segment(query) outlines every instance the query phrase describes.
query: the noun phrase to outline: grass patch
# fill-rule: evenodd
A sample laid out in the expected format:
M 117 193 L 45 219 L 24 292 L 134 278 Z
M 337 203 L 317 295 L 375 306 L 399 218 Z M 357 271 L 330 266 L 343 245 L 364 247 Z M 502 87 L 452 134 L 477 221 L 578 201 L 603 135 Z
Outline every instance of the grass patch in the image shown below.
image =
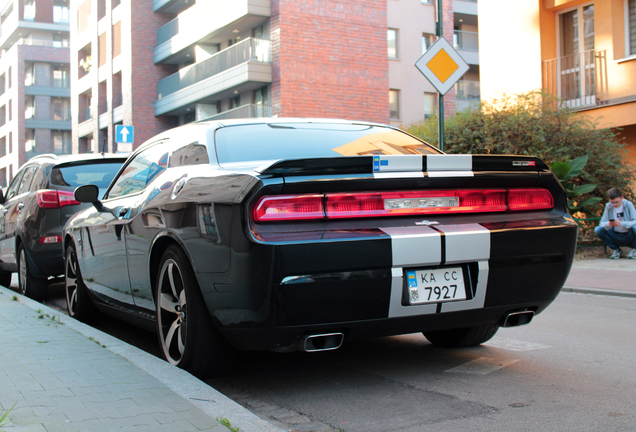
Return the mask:
M 240 428 L 236 427 L 237 426 L 232 426 L 231 422 L 225 417 L 217 417 L 217 421 L 222 425 L 229 429 L 233 432 L 241 432 Z
M 14 409 L 17 404 L 17 400 L 12 407 L 8 410 L 3 413 L 1 417 L 0 415 L 0 427 L 3 427 L 7 421 L 8 416 L 13 409 Z

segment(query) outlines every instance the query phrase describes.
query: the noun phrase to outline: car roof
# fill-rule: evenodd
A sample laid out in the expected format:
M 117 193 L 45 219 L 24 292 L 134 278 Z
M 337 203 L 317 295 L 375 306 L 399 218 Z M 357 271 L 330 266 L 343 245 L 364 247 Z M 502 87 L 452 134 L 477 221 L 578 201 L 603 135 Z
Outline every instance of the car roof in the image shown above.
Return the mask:
M 385 124 L 363 121 L 358 121 L 341 119 L 323 118 L 307 118 L 285 117 L 259 117 L 255 118 L 251 118 L 229 119 L 208 121 L 204 120 L 197 122 L 198 124 L 211 125 L 218 125 L 219 127 L 228 126 L 259 124 L 299 123 L 315 123 L 332 124 L 336 123 L 341 124 L 359 124 L 379 126 L 393 128 L 392 126 Z

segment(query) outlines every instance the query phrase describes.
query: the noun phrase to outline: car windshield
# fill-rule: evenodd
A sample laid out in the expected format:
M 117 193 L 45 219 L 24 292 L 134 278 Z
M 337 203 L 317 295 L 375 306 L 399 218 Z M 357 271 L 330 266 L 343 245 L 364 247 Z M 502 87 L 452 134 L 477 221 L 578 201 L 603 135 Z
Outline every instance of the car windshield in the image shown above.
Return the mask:
M 378 125 L 326 123 L 284 123 L 241 125 L 220 128 L 216 133 L 215 138 L 217 157 L 220 164 L 227 163 L 294 158 L 307 158 L 374 155 L 403 155 L 440 153 L 437 149 L 400 131 Z
M 123 163 L 123 161 L 115 161 L 86 162 L 66 164 L 55 166 L 52 171 L 51 176 L 51 184 L 58 186 L 62 186 L 77 187 L 82 185 L 91 184 L 98 186 L 101 190 L 107 188 Z

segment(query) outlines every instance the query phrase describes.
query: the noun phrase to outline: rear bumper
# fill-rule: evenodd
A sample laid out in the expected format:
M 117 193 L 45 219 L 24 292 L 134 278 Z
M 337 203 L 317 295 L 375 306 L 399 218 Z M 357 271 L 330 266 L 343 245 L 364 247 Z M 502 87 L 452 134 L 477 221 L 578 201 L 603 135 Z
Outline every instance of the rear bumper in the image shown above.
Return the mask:
M 321 332 L 343 332 L 346 340 L 401 334 L 431 330 L 498 324 L 507 313 L 527 309 L 539 313 L 556 298 L 569 274 L 576 246 L 577 226 L 568 219 L 558 218 L 517 223 L 475 224 L 376 230 L 368 230 L 342 240 L 335 233 L 332 239 L 314 241 L 255 245 L 249 254 L 232 254 L 230 272 L 220 275 L 198 275 L 206 302 L 221 332 L 237 349 L 271 349 L 294 345 L 301 336 Z M 468 300 L 446 303 L 407 305 L 405 271 L 449 267 L 461 267 L 467 275 Z

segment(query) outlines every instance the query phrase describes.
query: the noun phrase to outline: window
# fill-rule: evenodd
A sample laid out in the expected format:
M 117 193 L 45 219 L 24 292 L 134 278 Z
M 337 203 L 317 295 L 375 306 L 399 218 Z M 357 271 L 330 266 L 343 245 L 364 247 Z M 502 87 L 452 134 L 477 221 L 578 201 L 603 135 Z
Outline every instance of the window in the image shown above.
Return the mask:
M 51 131 L 54 153 L 57 154 L 72 154 L 71 141 L 71 131 Z
M 557 66 L 559 74 L 560 97 L 564 99 L 569 106 L 587 105 L 595 103 L 595 55 L 594 4 L 575 7 L 558 15 L 559 33 L 558 47 L 559 51 L 559 62 Z
M 71 120 L 70 115 L 70 100 L 63 98 L 53 98 L 52 101 L 53 120 L 60 121 L 67 121 Z
M 398 31 L 394 29 L 388 29 L 387 32 L 388 54 L 388 59 L 398 59 L 398 34 L 397 36 Z
M 35 118 L 35 97 L 33 96 L 26 96 L 25 99 L 25 119 L 31 119 Z
M 35 130 L 33 129 L 26 129 L 25 132 L 25 152 L 31 152 L 35 151 L 36 147 L 36 141 Z
M 20 195 L 29 191 L 34 175 L 37 170 L 38 166 L 31 166 L 26 169 L 22 178 L 19 190 L 17 194 Z
M 390 119 L 395 120 L 400 119 L 399 104 L 399 90 L 389 90 L 389 101 L 390 115 Z
M 66 24 L 70 23 L 69 14 L 69 0 L 55 0 L 53 8 L 53 15 L 54 23 Z
M 432 34 L 427 33 L 423 33 L 422 38 L 422 54 L 423 54 L 431 47 L 435 40 L 435 36 Z
M 230 99 L 229 102 L 229 110 L 236 108 L 240 106 L 240 95 L 237 95 L 237 96 Z
M 8 191 L 7 189 L 6 199 L 7 201 L 14 197 L 16 195 L 21 182 L 22 177 L 24 173 L 24 169 L 23 171 L 18 172 L 11 182 Z M 13 166 L 10 166 L 10 175 L 11 177 L 11 172 Z
M 54 34 L 52 38 L 53 42 L 53 47 L 61 48 L 65 48 L 69 47 L 69 39 L 67 35 L 58 34 Z
M 68 66 L 60 65 L 54 65 L 53 68 L 53 86 L 56 87 L 66 88 L 70 87 L 70 72 Z
M 75 162 L 58 165 L 53 168 L 51 172 L 51 184 L 59 186 L 64 186 L 77 187 L 86 184 L 93 184 L 97 186 L 101 189 L 107 188 L 121 166 L 121 162 L 115 161 L 97 161 L 95 162 Z
M 35 20 L 36 12 L 36 7 L 35 0 L 24 0 L 24 20 L 27 21 L 33 21 Z
M 168 161 L 168 154 L 166 151 L 167 146 L 160 142 L 141 152 L 128 163 L 121 174 L 115 181 L 108 194 L 108 199 L 138 193 L 144 190 L 144 188 L 154 180 L 166 169 Z
M 268 96 L 267 87 L 262 87 L 254 92 L 254 103 L 256 106 L 256 114 L 255 112 L 256 117 L 269 117 L 271 114 L 268 109 Z
M 626 46 L 627 56 L 636 55 L 636 0 L 626 0 L 627 9 L 626 16 L 626 26 L 628 30 L 626 33 Z
M 438 95 L 435 93 L 424 92 L 424 118 L 427 119 L 433 116 L 437 115 L 437 109 Z

